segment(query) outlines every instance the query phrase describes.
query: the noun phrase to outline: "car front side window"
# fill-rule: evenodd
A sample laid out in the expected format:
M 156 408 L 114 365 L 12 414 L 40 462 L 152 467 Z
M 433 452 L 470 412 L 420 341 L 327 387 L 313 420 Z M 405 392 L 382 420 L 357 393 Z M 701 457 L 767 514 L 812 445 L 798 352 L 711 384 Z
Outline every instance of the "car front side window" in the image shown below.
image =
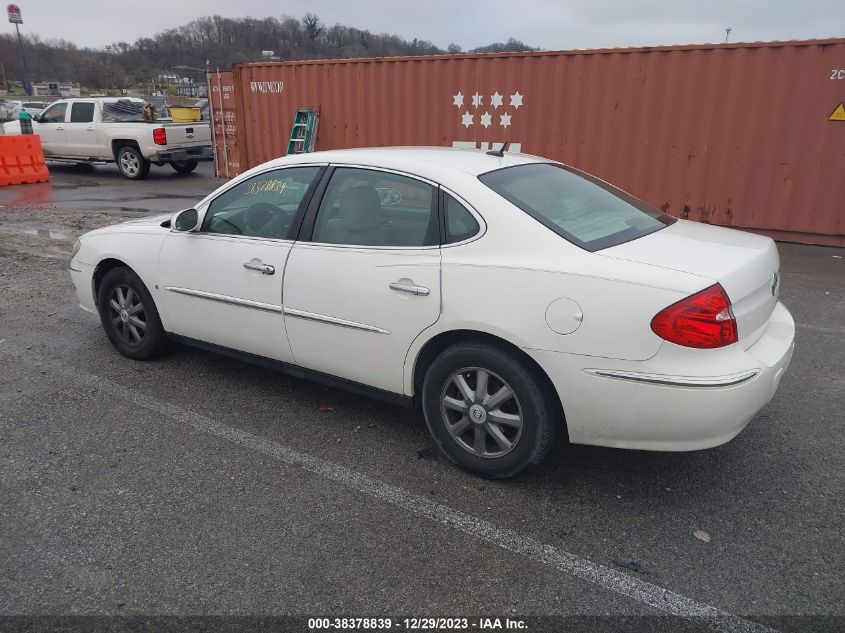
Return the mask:
M 435 189 L 432 185 L 404 175 L 368 169 L 340 167 L 335 170 L 321 202 L 315 221 L 312 242 L 362 246 L 416 247 L 438 244 L 437 220 L 434 211 Z
M 60 123 L 64 122 L 67 109 L 67 103 L 65 102 L 55 104 L 47 109 L 43 114 L 41 118 L 41 123 Z
M 309 187 L 320 170 L 317 166 L 287 168 L 263 173 L 246 180 L 231 188 L 212 201 L 205 216 L 201 231 L 208 233 L 249 236 L 272 239 L 293 239 L 294 220 Z

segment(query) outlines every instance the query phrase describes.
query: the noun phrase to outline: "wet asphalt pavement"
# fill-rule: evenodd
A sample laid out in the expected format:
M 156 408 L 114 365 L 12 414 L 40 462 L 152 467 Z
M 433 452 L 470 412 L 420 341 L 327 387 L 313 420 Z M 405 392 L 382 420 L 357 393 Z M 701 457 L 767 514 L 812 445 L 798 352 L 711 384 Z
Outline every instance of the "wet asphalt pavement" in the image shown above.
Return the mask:
M 783 299 L 798 323 L 795 357 L 777 395 L 736 440 L 716 449 L 681 455 L 561 445 L 544 464 L 509 482 L 482 481 L 439 458 L 420 414 L 196 350 L 178 347 L 160 360 L 138 363 L 123 358 L 110 346 L 96 318 L 78 309 L 66 268 L 73 238 L 88 229 L 127 218 L 187 208 L 219 185 L 207 162 L 192 176 L 154 167 L 148 181 L 126 182 L 113 167 L 52 166 L 52 183 L 0 189 L 0 615 L 118 615 L 479 616 L 527 618 L 534 630 L 602 630 L 689 629 L 754 630 L 755 622 L 784 630 L 841 630 L 845 627 L 843 437 L 845 425 L 845 250 L 781 244 Z M 703 614 L 704 620 L 657 620 L 666 613 Z M 610 616 L 604 619 L 556 620 L 550 616 Z

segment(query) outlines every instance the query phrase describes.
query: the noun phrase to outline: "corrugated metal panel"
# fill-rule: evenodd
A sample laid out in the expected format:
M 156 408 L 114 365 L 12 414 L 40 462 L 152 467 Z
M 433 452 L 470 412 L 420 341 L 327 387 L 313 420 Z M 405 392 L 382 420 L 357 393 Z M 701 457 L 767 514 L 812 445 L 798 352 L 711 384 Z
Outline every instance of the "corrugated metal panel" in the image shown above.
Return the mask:
M 241 166 L 236 119 L 239 113 L 237 106 L 236 90 L 232 71 L 218 71 L 208 73 L 207 80 L 210 98 L 209 102 L 213 139 L 215 150 L 215 169 L 217 177 L 230 178 L 240 174 L 243 170 Z
M 555 52 L 247 64 L 235 67 L 234 82 L 239 94 L 238 139 L 245 168 L 284 154 L 296 108 L 319 107 L 321 114 L 317 149 L 369 146 L 480 144 L 510 140 L 524 151 L 567 162 L 597 175 L 678 216 L 713 223 L 769 231 L 783 239 L 845 246 L 845 122 L 828 120 L 845 93 L 845 39 L 816 41 Z

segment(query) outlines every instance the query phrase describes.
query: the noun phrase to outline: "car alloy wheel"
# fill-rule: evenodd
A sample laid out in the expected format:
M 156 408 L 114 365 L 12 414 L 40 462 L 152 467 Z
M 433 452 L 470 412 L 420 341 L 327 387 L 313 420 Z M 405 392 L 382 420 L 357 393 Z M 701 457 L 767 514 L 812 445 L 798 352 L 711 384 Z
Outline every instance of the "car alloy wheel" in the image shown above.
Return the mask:
M 523 430 L 523 416 L 522 409 L 514 391 L 503 378 L 490 370 L 478 367 L 467 367 L 454 372 L 443 385 L 440 397 L 440 412 L 447 431 L 462 449 L 473 455 L 484 458 L 500 458 L 511 452 L 521 439 Z
M 120 163 L 121 171 L 127 176 L 131 178 L 137 176 L 141 170 L 141 163 L 136 153 L 132 151 L 124 149 L 120 155 Z
M 146 312 L 140 296 L 130 287 L 124 284 L 117 284 L 112 288 L 108 304 L 109 316 L 112 328 L 122 342 L 131 347 L 136 347 L 143 342 L 147 331 Z

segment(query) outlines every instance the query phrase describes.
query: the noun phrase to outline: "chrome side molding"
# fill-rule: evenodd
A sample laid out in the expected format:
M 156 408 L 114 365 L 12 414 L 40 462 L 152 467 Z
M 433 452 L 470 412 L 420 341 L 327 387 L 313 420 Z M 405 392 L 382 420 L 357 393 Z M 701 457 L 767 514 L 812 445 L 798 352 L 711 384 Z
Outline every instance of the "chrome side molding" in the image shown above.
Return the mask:
M 165 287 L 166 290 L 180 294 L 233 305 L 264 311 L 282 314 L 284 310 L 282 306 L 249 300 L 220 294 L 197 290 L 175 287 Z
M 728 375 L 704 377 L 666 375 L 601 369 L 585 369 L 584 372 L 602 377 L 659 385 L 681 387 L 706 388 L 713 388 L 733 386 L 746 382 L 758 375 L 759 370 L 753 369 Z
M 374 326 L 359 323 L 347 320 L 294 309 L 286 307 L 283 308 L 284 315 L 296 318 L 335 325 L 343 327 L 376 333 L 390 335 L 390 331 Z
M 180 294 L 237 306 L 281 314 L 291 317 L 318 322 L 375 333 L 390 335 L 390 331 L 382 328 L 334 317 L 293 309 L 278 305 L 264 303 L 210 292 L 184 288 L 166 286 L 166 290 Z

